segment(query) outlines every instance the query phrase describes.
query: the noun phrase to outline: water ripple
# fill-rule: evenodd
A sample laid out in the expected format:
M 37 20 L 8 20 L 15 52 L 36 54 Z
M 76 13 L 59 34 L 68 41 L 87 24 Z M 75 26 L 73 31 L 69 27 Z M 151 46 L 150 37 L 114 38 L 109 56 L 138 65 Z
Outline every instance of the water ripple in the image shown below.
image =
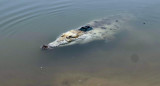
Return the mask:
M 37 3 L 38 2 L 19 3 L 17 4 L 5 3 L 9 6 L 1 8 L 0 9 L 0 14 L 1 12 L 0 19 L 1 20 L 3 21 L 0 21 L 0 30 L 1 32 L 5 32 L 9 34 L 10 32 L 14 32 L 9 28 L 21 22 L 23 22 L 30 19 L 37 17 L 41 15 L 46 15 L 50 14 L 55 15 L 57 13 L 59 13 L 66 9 L 72 5 L 72 4 L 73 3 L 68 0 L 64 1 L 60 1 L 48 2 L 41 3 L 43 2 L 39 3 L 41 2 Z

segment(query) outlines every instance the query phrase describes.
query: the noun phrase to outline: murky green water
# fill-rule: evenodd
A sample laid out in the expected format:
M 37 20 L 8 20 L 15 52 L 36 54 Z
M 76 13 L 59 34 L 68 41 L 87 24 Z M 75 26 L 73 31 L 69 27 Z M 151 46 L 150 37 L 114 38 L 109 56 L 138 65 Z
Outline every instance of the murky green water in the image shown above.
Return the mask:
M 98 1 L 94 0 L 1 0 L 0 3 L 0 72 L 0 86 L 160 86 L 160 41 L 159 39 L 160 35 L 160 16 L 159 18 L 160 12 L 160 0 L 102 0 Z M 103 41 L 97 41 L 90 43 L 82 45 L 76 45 L 60 48 L 53 50 L 47 51 L 43 51 L 39 48 L 42 44 L 46 44 L 56 39 L 59 34 L 71 29 L 79 27 L 85 24 L 94 19 L 117 15 L 118 14 L 126 14 L 135 16 L 129 21 L 125 23 L 122 28 L 127 29 L 120 33 L 116 34 L 115 39 L 107 43 Z

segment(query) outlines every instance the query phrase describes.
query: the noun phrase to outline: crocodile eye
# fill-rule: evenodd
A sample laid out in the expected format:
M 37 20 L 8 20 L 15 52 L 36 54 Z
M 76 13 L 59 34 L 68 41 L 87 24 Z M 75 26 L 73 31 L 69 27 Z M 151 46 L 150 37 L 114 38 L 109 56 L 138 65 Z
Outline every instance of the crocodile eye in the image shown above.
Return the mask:
M 66 39 L 75 38 L 73 36 L 69 36 L 65 38 L 68 38 Z
M 64 37 L 64 35 L 60 36 L 63 37 Z

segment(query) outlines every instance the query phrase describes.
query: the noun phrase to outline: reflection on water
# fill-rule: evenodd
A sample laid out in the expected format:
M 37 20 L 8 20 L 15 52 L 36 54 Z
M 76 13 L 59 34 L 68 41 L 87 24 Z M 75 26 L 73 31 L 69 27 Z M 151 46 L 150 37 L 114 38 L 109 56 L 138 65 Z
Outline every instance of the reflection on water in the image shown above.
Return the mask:
M 160 86 L 160 63 L 159 54 L 160 48 L 159 31 L 160 33 L 159 26 L 160 28 L 159 6 L 160 2 L 157 0 L 149 1 L 139 0 L 111 0 L 107 1 L 103 0 L 99 1 L 91 0 L 81 0 L 77 1 L 71 0 L 33 0 L 13 0 L 15 1 L 7 0 L 0 0 L 0 46 L 1 44 L 0 53 L 0 86 Z M 109 42 L 101 41 L 95 41 L 87 44 L 81 45 L 75 45 L 66 47 L 58 48 L 54 50 L 46 51 L 42 51 L 40 48 L 41 45 L 53 41 L 59 34 L 68 30 L 76 28 L 87 23 L 92 20 L 105 17 L 119 14 L 131 14 L 135 16 L 128 22 L 125 23 L 120 27 L 126 30 L 116 34 L 115 39 Z

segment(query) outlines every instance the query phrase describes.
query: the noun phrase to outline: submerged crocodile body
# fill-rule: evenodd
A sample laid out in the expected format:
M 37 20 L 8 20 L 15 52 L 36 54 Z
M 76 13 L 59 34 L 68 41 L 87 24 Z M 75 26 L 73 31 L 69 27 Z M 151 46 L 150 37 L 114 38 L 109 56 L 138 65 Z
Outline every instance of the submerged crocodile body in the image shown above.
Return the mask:
M 112 18 L 105 18 L 97 20 L 92 21 L 89 23 L 85 25 L 84 26 L 77 29 L 73 29 L 64 33 L 63 33 L 54 41 L 46 45 L 44 45 L 43 44 L 42 49 L 51 49 L 55 47 L 70 46 L 68 45 L 78 44 L 82 44 L 90 42 L 96 40 L 109 40 L 114 38 L 114 34 L 120 31 L 120 25 L 123 21 L 118 18 L 114 18 L 110 17 Z

